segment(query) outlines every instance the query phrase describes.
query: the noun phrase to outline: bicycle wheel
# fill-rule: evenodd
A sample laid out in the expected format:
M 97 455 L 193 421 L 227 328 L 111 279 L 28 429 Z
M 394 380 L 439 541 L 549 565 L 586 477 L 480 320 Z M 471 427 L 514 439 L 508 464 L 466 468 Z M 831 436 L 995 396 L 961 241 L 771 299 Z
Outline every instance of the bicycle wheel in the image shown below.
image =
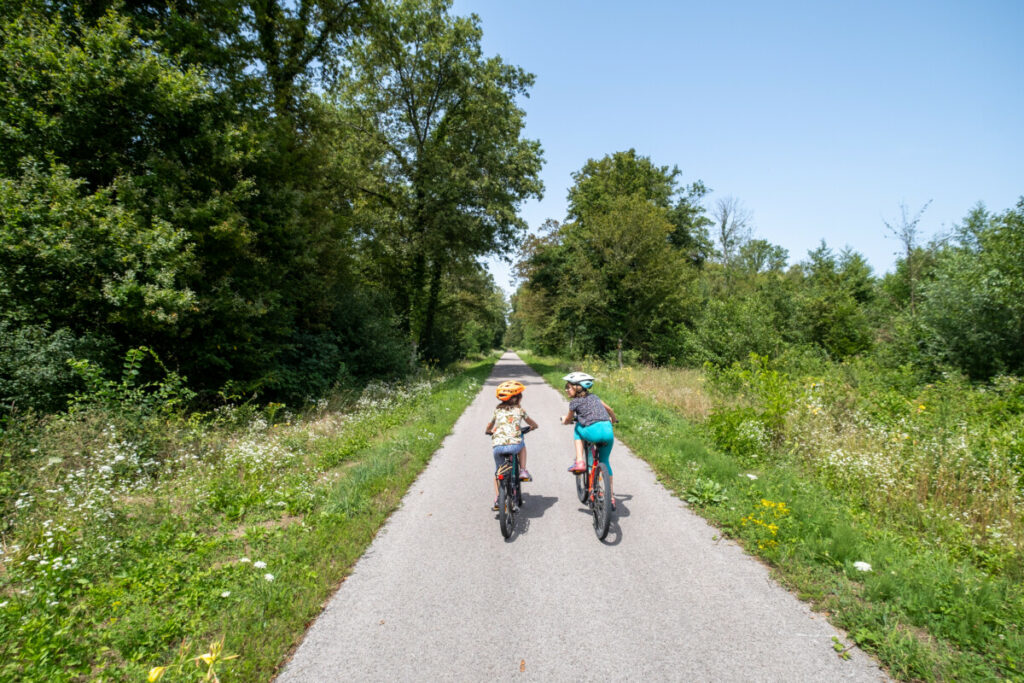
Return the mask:
M 586 472 L 575 475 L 577 495 L 580 502 L 583 503 L 587 503 L 588 497 L 588 473 Z M 584 443 L 585 453 L 589 448 L 589 444 Z
M 594 470 L 593 497 L 591 508 L 593 512 L 593 522 L 595 533 L 601 541 L 607 536 L 609 530 L 612 511 L 611 506 L 611 493 L 603 467 L 599 466 Z
M 511 481 L 514 493 L 514 500 L 517 507 L 522 507 L 522 482 L 520 479 L 520 469 L 518 461 L 518 455 L 512 456 L 513 464 L 512 479 Z
M 514 526 L 514 499 L 509 490 L 509 484 L 505 481 L 501 481 L 499 488 L 499 498 L 498 502 L 499 510 L 499 520 L 502 536 L 507 539 L 512 533 Z

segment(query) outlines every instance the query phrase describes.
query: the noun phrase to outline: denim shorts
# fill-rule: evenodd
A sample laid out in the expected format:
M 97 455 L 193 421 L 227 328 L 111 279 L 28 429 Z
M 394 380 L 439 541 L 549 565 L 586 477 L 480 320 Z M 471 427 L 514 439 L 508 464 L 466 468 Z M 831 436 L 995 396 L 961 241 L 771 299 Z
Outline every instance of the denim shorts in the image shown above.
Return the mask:
M 525 441 L 518 444 L 493 446 L 493 454 L 495 466 L 495 472 L 503 464 L 508 456 L 512 456 L 517 454 L 522 450 L 525 445 Z

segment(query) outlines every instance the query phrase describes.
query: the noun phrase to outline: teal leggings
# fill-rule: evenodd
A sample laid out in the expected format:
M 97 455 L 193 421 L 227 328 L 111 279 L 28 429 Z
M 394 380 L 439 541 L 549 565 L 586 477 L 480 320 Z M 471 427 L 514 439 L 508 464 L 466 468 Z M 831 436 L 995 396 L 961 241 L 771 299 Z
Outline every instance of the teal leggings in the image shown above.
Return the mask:
M 609 476 L 614 476 L 608 460 L 612 449 L 614 436 L 611 421 L 600 421 L 584 427 L 577 424 L 574 431 L 574 439 L 596 444 L 598 452 L 598 459 Z M 589 451 L 586 455 L 589 467 L 590 463 Z

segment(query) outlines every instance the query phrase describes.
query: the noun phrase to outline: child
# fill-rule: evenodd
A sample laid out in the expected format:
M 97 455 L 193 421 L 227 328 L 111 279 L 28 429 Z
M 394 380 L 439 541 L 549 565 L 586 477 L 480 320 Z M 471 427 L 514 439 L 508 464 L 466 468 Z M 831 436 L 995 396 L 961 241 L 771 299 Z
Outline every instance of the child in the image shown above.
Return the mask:
M 537 423 L 531 419 L 520 405 L 525 386 L 517 381 L 505 381 L 498 386 L 496 395 L 502 402 L 495 409 L 491 419 L 484 432 L 492 435 L 493 454 L 496 471 L 503 463 L 506 455 L 518 455 L 520 467 L 520 480 L 531 481 L 532 477 L 526 469 L 526 455 L 525 446 L 519 422 L 524 419 L 533 431 L 538 428 Z M 498 479 L 494 477 L 495 499 L 491 510 L 498 510 Z
M 562 419 L 563 424 L 570 424 L 575 418 L 576 426 L 574 431 L 575 449 L 575 461 L 568 471 L 578 474 L 585 472 L 587 468 L 583 447 L 584 440 L 597 446 L 599 459 L 608 475 L 608 487 L 612 502 L 612 510 L 616 509 L 613 492 L 613 478 L 609 460 L 614 438 L 612 423 L 618 420 L 612 408 L 599 399 L 597 395 L 588 393 L 596 378 L 581 372 L 574 372 L 562 378 L 566 381 L 565 388 L 570 398 L 569 413 Z

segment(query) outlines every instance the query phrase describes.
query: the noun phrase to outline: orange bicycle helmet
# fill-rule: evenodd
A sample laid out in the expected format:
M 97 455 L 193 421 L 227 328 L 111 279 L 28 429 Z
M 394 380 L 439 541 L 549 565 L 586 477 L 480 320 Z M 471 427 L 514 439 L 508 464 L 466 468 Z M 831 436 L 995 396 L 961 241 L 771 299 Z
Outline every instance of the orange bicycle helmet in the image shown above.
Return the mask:
M 497 387 L 496 394 L 497 398 L 502 401 L 506 401 L 516 395 L 521 394 L 526 387 L 518 381 L 504 381 Z

